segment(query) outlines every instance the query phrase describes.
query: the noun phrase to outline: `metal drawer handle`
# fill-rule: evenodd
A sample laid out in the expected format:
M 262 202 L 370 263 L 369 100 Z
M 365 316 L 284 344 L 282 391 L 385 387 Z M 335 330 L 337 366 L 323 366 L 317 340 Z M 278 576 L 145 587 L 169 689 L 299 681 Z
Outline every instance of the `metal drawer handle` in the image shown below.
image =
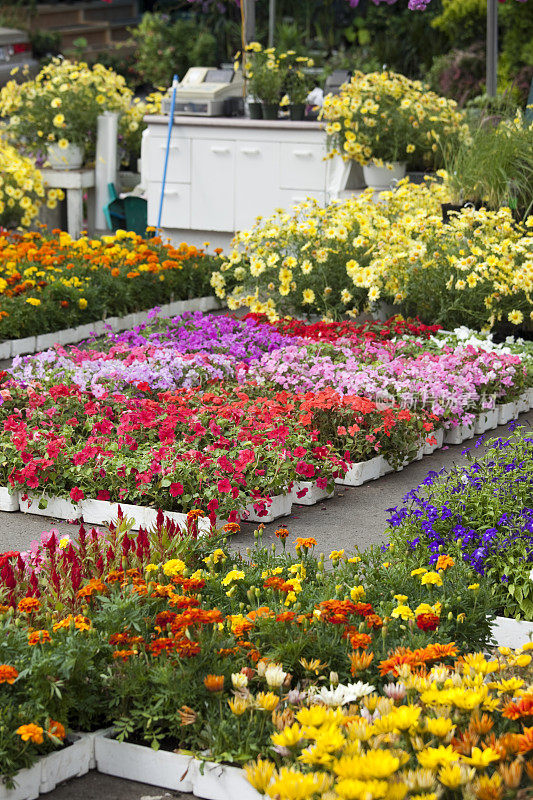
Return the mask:
M 261 151 L 257 148 L 241 148 L 241 153 L 248 155 L 258 155 Z
M 230 149 L 227 147 L 218 147 L 212 146 L 211 149 L 212 152 L 218 154 L 226 154 L 230 152 Z
M 167 196 L 179 196 L 179 191 L 175 189 L 165 189 L 164 193 L 166 197 Z
M 312 152 L 310 151 L 306 151 L 296 150 L 292 153 L 297 157 L 307 158 L 312 157 Z
M 169 147 L 169 149 L 175 150 L 179 150 L 180 149 L 178 144 L 172 143 L 171 143 Z M 161 150 L 166 150 L 166 144 L 161 144 L 160 147 Z

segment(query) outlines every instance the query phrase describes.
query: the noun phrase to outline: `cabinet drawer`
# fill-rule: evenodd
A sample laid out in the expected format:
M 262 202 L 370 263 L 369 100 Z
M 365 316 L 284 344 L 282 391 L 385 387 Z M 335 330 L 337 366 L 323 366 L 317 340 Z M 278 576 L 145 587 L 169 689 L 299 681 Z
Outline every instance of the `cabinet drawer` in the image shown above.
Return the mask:
M 285 209 L 289 210 L 291 206 L 302 203 L 304 201 L 309 198 L 315 199 L 321 207 L 324 207 L 326 203 L 326 195 L 325 191 L 300 191 L 292 189 L 280 189 L 281 201 L 281 206 Z
M 324 159 L 326 152 L 325 145 L 313 144 L 281 143 L 281 162 L 280 185 L 282 189 L 311 190 L 324 191 L 326 182 L 326 163 Z
M 190 188 L 189 184 L 167 183 L 165 187 L 161 225 L 164 228 L 190 228 Z M 148 225 L 157 225 L 161 191 L 161 182 L 149 182 L 147 192 L 148 214 Z
M 172 137 L 170 145 L 167 172 L 167 181 L 174 182 L 190 182 L 190 170 L 191 148 L 189 139 Z M 148 178 L 157 182 L 162 180 L 166 147 L 166 139 L 158 137 L 149 137 L 147 147 Z

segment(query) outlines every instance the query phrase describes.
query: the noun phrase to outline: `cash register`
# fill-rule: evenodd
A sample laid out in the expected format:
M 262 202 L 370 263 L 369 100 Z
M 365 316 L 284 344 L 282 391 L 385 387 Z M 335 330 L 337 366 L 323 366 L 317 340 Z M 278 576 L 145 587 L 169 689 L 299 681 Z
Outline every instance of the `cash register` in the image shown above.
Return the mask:
M 175 113 L 185 115 L 212 116 L 237 116 L 243 113 L 243 103 L 244 85 L 242 72 L 236 71 L 231 67 L 218 68 L 200 67 L 193 67 L 188 70 L 183 79 L 178 85 L 176 90 Z M 163 112 L 168 114 L 170 109 L 172 90 L 171 88 L 162 103 Z

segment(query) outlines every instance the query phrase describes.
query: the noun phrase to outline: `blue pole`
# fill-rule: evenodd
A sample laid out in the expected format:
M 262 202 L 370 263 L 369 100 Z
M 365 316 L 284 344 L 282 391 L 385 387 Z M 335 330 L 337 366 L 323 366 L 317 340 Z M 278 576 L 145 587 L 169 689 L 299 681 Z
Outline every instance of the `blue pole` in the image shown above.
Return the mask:
M 174 74 L 172 84 L 172 92 L 171 101 L 166 148 L 163 173 L 160 199 L 158 215 L 157 227 L 160 228 L 161 224 L 165 188 L 167 171 L 173 121 L 176 95 L 176 91 L 178 84 L 178 76 Z

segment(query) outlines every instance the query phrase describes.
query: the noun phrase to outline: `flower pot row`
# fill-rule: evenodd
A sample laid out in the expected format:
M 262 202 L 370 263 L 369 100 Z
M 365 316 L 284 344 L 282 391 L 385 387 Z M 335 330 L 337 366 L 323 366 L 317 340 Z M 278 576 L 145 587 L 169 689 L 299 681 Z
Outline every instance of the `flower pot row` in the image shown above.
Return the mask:
M 85 499 L 77 503 L 67 499 L 29 492 L 18 492 L 19 509 L 24 513 L 69 520 L 84 518 L 85 522 L 95 525 L 104 525 L 117 519 L 119 507 L 130 522 L 133 530 L 153 527 L 156 523 L 158 511 L 154 508 L 125 503 L 115 503 L 101 500 Z M 187 529 L 187 514 L 178 512 L 165 511 L 165 516 L 174 522 L 182 529 Z M 210 520 L 206 517 L 201 517 L 198 521 L 198 531 L 202 534 L 208 534 L 210 530 Z M 8 491 L 3 486 L 0 490 L 0 502 Z M 7 509 L 0 504 L 0 510 L 18 510 L 15 508 Z M 14 499 L 17 495 L 6 495 L 10 499 Z M 221 525 L 225 522 L 218 520 L 216 524 Z
M 0 800 L 35 800 L 39 795 L 52 791 L 58 784 L 76 777 L 81 777 L 94 768 L 100 773 L 153 785 L 174 791 L 191 792 L 196 796 L 205 800 L 259 800 L 260 796 L 248 782 L 242 769 L 227 765 L 198 760 L 191 754 L 160 750 L 156 751 L 149 747 L 115 740 L 111 729 L 94 732 L 73 734 L 63 748 L 41 758 L 30 768 L 21 770 L 15 777 L 15 787 L 9 790 L 0 782 Z
M 125 331 L 143 323 L 148 319 L 149 310 L 119 317 L 111 317 L 91 323 L 50 333 L 18 339 L 6 340 L 0 343 L 0 361 L 20 355 L 24 355 L 42 351 L 52 347 L 56 344 L 65 345 L 78 343 L 88 338 L 93 334 L 97 336 L 103 335 L 108 325 L 115 332 Z M 179 315 L 189 311 L 210 311 L 220 307 L 219 301 L 213 296 L 204 297 L 174 302 L 160 306 L 159 317 L 170 317 Z
M 8 790 L 5 785 L 0 782 L 0 800 L 33 800 L 42 794 L 52 791 L 58 784 L 75 777 L 80 777 L 86 774 L 94 765 L 94 739 L 93 735 L 71 734 L 63 747 L 39 759 L 32 767 L 19 771 L 15 777 L 15 787 Z

